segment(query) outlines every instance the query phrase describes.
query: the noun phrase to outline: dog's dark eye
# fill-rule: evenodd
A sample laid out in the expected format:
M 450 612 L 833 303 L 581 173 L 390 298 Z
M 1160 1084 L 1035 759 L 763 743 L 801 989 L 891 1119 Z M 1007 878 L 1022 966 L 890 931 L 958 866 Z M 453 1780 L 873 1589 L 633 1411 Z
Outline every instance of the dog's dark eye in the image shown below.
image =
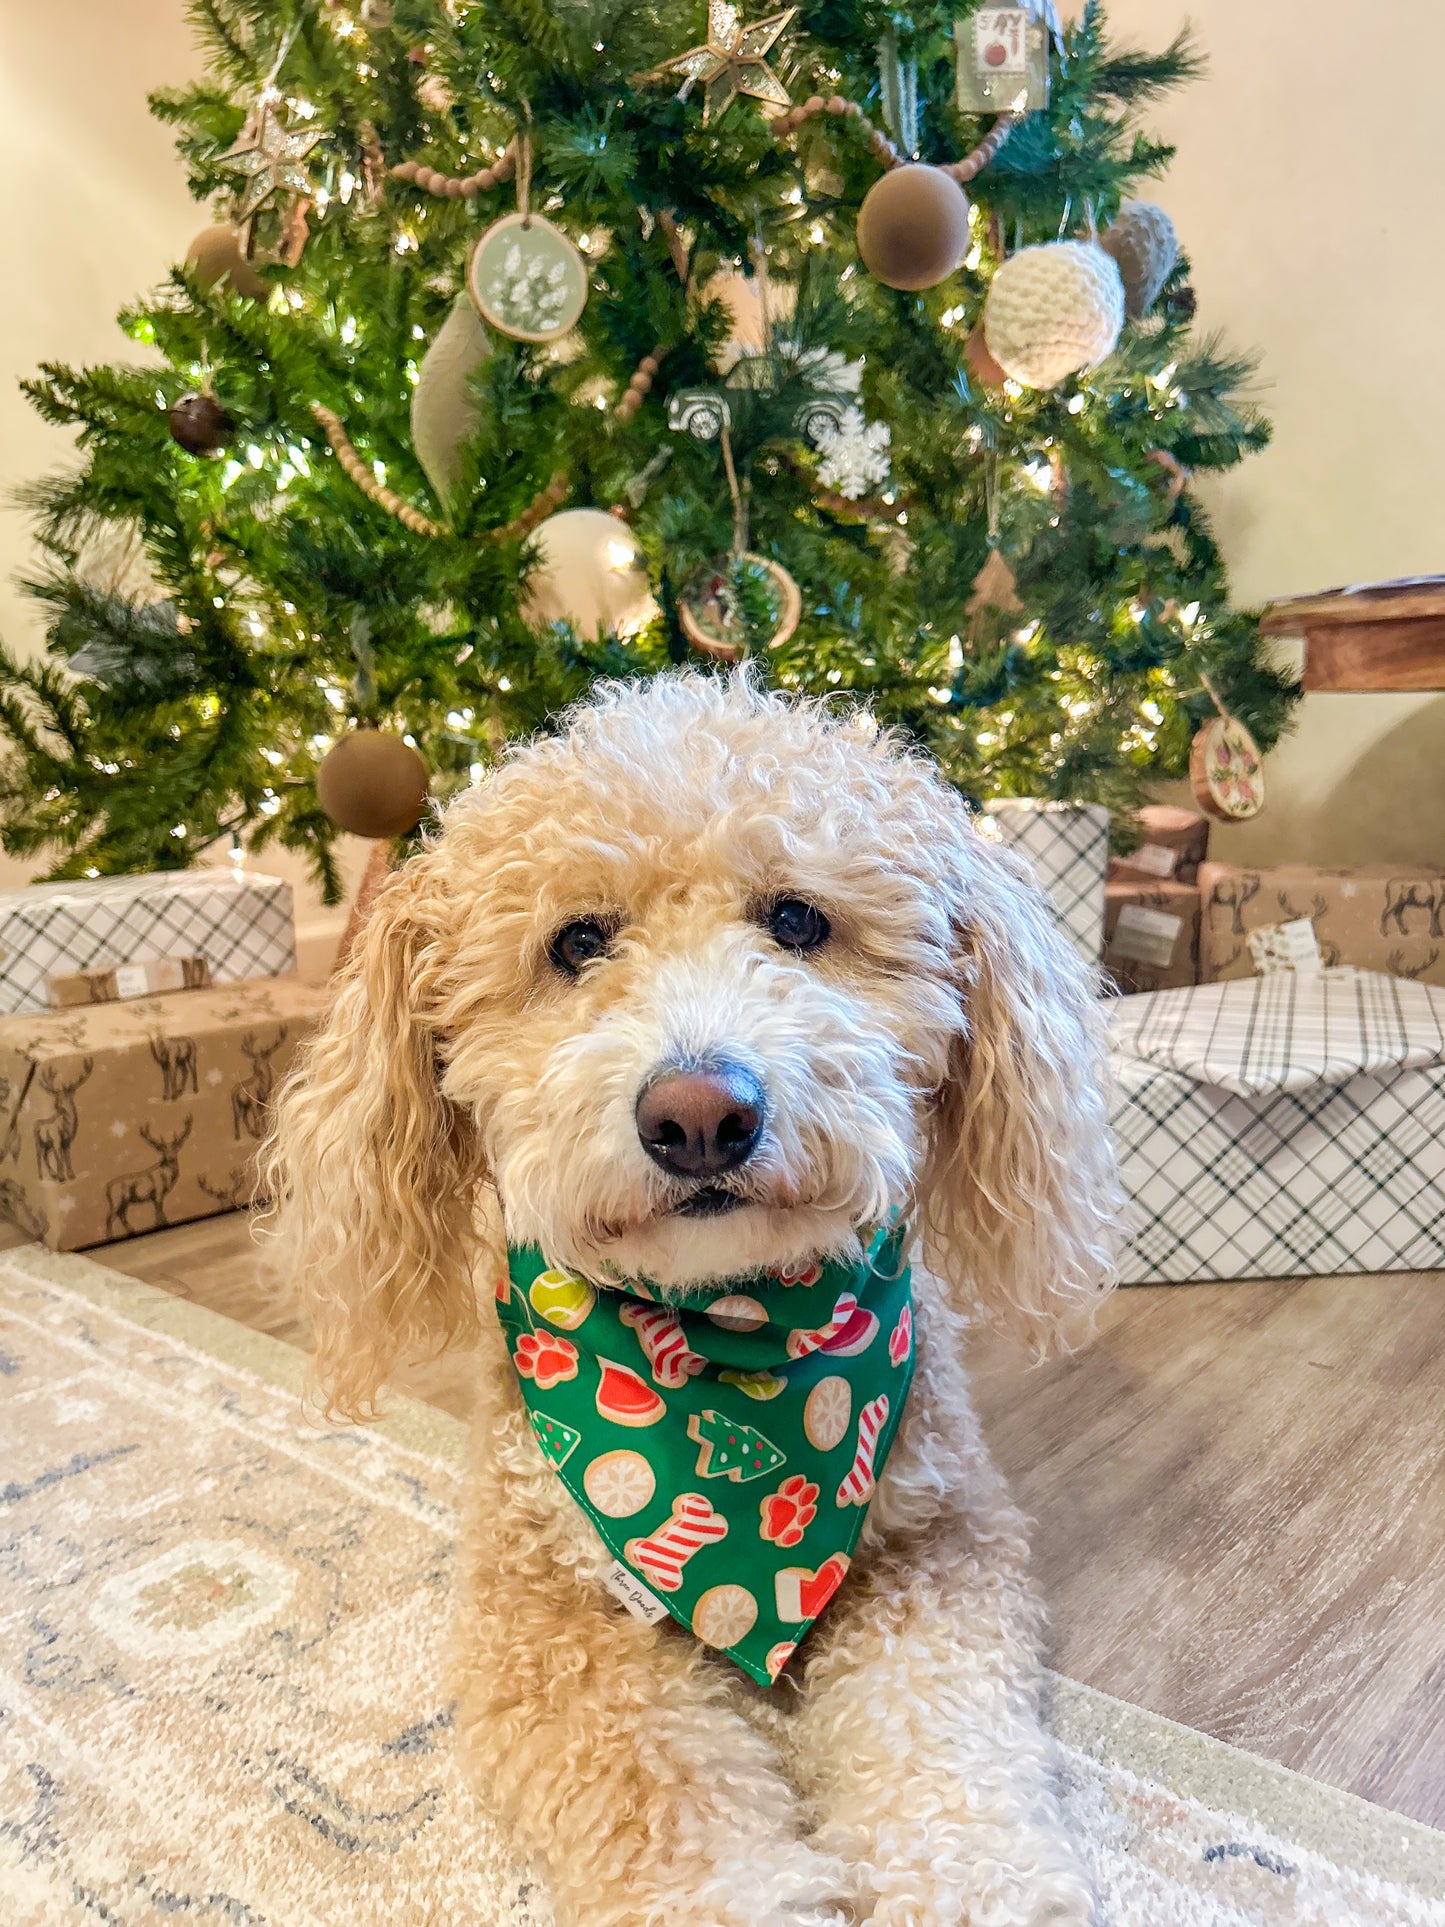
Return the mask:
M 827 941 L 831 933 L 831 927 L 826 914 L 800 898 L 784 897 L 775 901 L 766 912 L 765 922 L 775 941 L 785 948 L 798 952 L 816 950 Z
M 607 953 L 611 943 L 611 931 L 599 918 L 587 917 L 568 923 L 556 932 L 548 944 L 548 956 L 556 968 L 570 976 L 578 975 L 584 965 Z

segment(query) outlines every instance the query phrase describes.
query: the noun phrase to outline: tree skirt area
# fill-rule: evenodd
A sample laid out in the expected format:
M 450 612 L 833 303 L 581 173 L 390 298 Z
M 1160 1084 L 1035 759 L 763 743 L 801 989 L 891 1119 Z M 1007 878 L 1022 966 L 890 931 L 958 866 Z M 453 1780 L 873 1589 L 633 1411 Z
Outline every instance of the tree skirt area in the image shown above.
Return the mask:
M 548 1927 L 546 1889 L 459 1781 L 451 1755 L 445 1668 L 464 1427 L 439 1411 L 403 1400 L 373 1429 L 319 1430 L 300 1414 L 301 1356 L 290 1347 L 81 1259 L 30 1249 L 0 1255 L 0 1919 L 6 1927 L 156 1927 L 192 1917 L 233 1927 Z M 1054 1682 L 1053 1709 L 1067 1809 L 1098 1881 L 1109 1927 L 1445 1926 L 1445 1836 L 1069 1682 Z

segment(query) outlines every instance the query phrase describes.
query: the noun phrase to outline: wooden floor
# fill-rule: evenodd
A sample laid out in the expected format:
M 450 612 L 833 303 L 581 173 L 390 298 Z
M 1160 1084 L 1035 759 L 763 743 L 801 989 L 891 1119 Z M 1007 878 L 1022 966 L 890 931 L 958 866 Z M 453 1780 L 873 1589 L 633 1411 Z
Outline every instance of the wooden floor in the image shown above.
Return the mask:
M 1059 1671 L 1437 1826 L 1445 1826 L 1445 1275 L 1138 1289 L 1116 1294 L 1094 1347 L 1067 1363 L 1028 1372 L 983 1346 L 975 1380 L 994 1448 L 1036 1524 L 1036 1560 L 1053 1619 L 1053 1660 Z M 244 1219 L 236 1215 L 158 1233 L 90 1255 L 299 1344 L 302 1333 L 288 1309 L 267 1303 Z M 468 1399 L 466 1359 L 438 1362 L 413 1375 L 408 1389 L 464 1416 Z

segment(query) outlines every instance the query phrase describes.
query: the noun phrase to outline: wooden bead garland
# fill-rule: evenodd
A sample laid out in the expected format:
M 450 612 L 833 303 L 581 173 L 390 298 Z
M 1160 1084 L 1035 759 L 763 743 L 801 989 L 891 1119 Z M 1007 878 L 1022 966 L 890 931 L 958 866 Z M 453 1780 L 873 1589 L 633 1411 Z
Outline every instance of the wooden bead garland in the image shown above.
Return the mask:
M 774 138 L 780 141 L 795 132 L 812 119 L 824 114 L 854 122 L 883 168 L 890 171 L 910 161 L 861 109 L 858 103 L 835 95 L 828 97 L 813 95 L 774 118 L 769 124 Z M 985 138 L 969 154 L 941 169 L 961 185 L 973 180 L 996 156 L 1019 123 L 1021 116 L 1010 113 L 1001 116 Z
M 498 161 L 465 177 L 450 176 L 425 163 L 406 161 L 395 164 L 388 170 L 391 177 L 411 183 L 438 198 L 457 200 L 488 192 L 513 178 L 516 171 L 516 155 L 510 144 Z
M 360 491 L 417 534 L 435 538 L 451 536 L 454 530 L 433 520 L 404 501 L 395 491 L 379 483 L 351 442 L 339 417 L 322 403 L 311 402 L 311 412 L 321 426 L 341 466 Z M 563 502 L 571 487 L 570 479 L 560 469 L 528 507 L 509 523 L 486 532 L 483 539 L 500 544 L 526 536 Z
M 661 365 L 661 361 L 667 350 L 667 344 L 660 344 L 652 353 L 643 357 L 613 411 L 616 419 L 624 423 L 630 422 L 640 409 L 644 398 L 650 392 Z

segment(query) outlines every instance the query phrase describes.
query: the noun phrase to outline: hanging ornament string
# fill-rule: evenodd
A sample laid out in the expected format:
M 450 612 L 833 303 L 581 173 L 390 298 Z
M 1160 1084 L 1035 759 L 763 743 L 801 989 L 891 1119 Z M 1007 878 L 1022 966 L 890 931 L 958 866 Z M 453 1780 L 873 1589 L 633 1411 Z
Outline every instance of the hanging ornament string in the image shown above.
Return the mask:
M 344 471 L 361 492 L 414 533 L 431 538 L 445 538 L 455 533 L 449 526 L 429 518 L 388 487 L 381 483 L 353 445 L 339 416 L 319 402 L 311 402 L 311 409 Z M 501 545 L 529 534 L 566 498 L 571 486 L 568 476 L 560 469 L 548 484 L 521 513 L 509 523 L 483 532 L 482 539 Z
M 824 97 L 816 95 L 776 116 L 769 124 L 775 141 L 784 139 L 821 114 L 855 123 L 886 172 L 909 164 L 909 157 L 865 114 L 857 103 L 838 96 Z M 971 181 L 992 162 L 1023 118 L 1012 112 L 1001 115 L 987 136 L 965 156 L 940 168 L 962 186 Z
M 724 423 L 720 431 L 720 444 L 725 474 L 734 511 L 733 530 L 733 557 L 741 556 L 748 548 L 748 515 L 746 501 L 736 470 L 728 425 Z

